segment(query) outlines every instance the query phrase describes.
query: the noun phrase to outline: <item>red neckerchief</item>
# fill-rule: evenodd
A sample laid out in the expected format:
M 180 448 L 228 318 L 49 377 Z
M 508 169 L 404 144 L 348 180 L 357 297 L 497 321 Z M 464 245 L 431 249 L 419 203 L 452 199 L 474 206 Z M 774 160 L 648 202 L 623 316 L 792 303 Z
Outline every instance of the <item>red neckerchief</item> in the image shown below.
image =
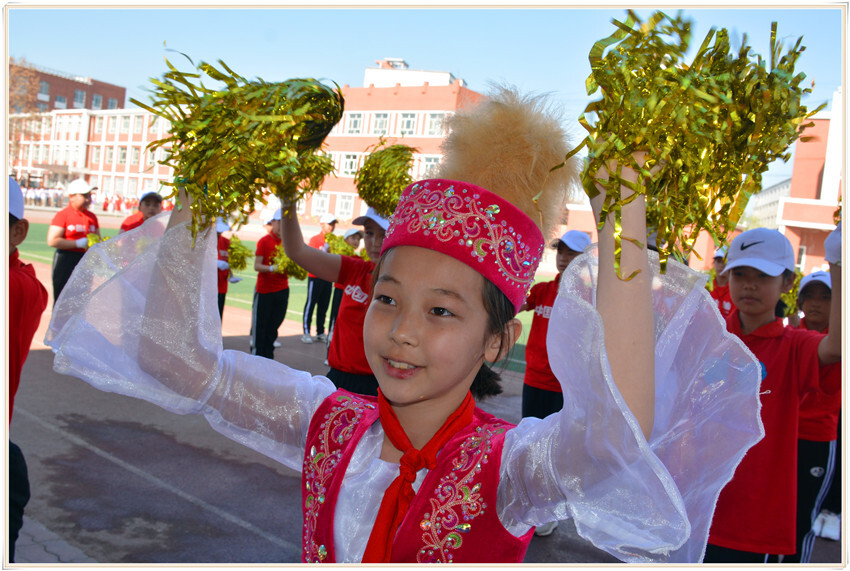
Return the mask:
M 403 453 L 400 463 L 400 474 L 390 485 L 385 492 L 362 561 L 364 563 L 382 563 L 390 562 L 393 542 L 397 531 L 406 514 L 415 495 L 412 485 L 416 478 L 416 473 L 423 468 L 433 469 L 436 465 L 436 457 L 441 448 L 461 429 L 472 422 L 475 404 L 470 392 L 456 411 L 451 414 L 443 425 L 421 450 L 415 449 L 400 424 L 389 403 L 379 389 L 378 394 L 378 405 L 381 424 L 391 443 Z

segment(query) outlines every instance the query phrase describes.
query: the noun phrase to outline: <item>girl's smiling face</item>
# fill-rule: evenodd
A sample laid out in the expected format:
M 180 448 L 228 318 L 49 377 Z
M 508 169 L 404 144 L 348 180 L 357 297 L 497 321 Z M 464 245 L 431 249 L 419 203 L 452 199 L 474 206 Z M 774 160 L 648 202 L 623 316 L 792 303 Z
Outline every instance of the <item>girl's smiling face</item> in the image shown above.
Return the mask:
M 384 255 L 364 324 L 364 340 L 367 359 L 387 400 L 396 408 L 427 402 L 428 410 L 448 414 L 454 411 L 466 395 L 484 360 L 493 361 L 498 357 L 501 341 L 500 336 L 486 334 L 488 319 L 482 295 L 485 278 L 468 266 L 449 256 L 428 249 L 412 246 L 398 246 L 387 251 Z

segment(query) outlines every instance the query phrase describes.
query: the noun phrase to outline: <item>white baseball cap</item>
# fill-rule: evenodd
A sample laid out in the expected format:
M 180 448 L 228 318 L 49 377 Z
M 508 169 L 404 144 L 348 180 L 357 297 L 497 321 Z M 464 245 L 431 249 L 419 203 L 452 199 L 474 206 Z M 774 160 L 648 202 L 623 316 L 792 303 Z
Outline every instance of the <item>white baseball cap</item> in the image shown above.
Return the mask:
M 84 178 L 79 178 L 74 180 L 66 186 L 65 191 L 66 195 L 82 194 L 86 194 L 92 191 L 97 189 L 97 187 L 90 185 Z
M 268 210 L 264 210 L 262 214 L 262 218 L 263 224 L 270 224 L 274 220 L 281 220 L 281 208 L 273 211 L 269 209 Z
M 226 219 L 221 217 L 216 217 L 216 232 L 221 233 L 225 232 L 231 229 L 231 228 Z
M 361 237 L 362 237 L 362 233 L 360 230 L 356 229 L 348 229 L 344 234 L 344 239 L 346 239 L 356 234 L 357 235 Z
M 744 232 L 733 239 L 727 253 L 727 261 L 723 274 L 734 268 L 744 266 L 752 267 L 771 276 L 779 276 L 786 270 L 795 271 L 795 259 L 791 244 L 787 238 L 776 229 L 756 228 Z
M 728 247 L 726 246 L 720 246 L 722 247 L 716 249 L 714 254 L 714 258 L 723 258 L 727 255 Z
M 24 201 L 22 191 L 17 181 L 13 177 L 9 176 L 8 180 L 9 214 L 13 215 L 19 220 L 24 217 Z
M 389 225 L 389 220 L 377 214 L 374 208 L 369 207 L 365 215 L 355 218 L 351 223 L 358 225 L 365 225 L 366 221 L 370 219 L 377 223 L 382 229 L 386 231 Z
M 333 214 L 329 213 L 323 213 L 320 219 L 320 223 L 323 224 L 331 224 L 337 222 L 336 218 Z
M 829 272 L 823 271 L 815 271 L 804 277 L 802 279 L 799 285 L 798 296 L 802 293 L 806 286 L 815 281 L 823 283 L 831 290 L 831 277 Z
M 552 242 L 551 246 L 556 248 L 559 242 L 562 242 L 570 249 L 577 252 L 583 252 L 585 248 L 591 244 L 591 240 L 587 233 L 576 230 L 569 230 L 560 237 Z

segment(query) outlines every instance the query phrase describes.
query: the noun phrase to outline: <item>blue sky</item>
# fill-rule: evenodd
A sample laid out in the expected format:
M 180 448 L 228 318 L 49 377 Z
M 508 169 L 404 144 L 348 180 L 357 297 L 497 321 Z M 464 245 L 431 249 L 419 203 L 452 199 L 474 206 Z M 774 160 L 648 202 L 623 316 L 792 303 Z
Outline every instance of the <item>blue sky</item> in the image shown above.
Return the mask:
M 24 4 L 7 6 L 8 55 L 48 68 L 125 86 L 129 97 L 146 100 L 151 78 L 166 72 L 165 57 L 186 71 L 191 65 L 172 49 L 188 55 L 197 62 L 222 60 L 243 76 L 275 81 L 298 76 L 310 76 L 356 86 L 362 85 L 364 69 L 385 57 L 403 57 L 412 69 L 449 71 L 467 81 L 469 88 L 486 92 L 489 81 L 509 83 L 527 91 L 551 93 L 554 100 L 564 106 L 566 120 L 573 125 L 578 138 L 584 133 L 574 120 L 590 99 L 583 86 L 590 69 L 586 55 L 595 41 L 613 32 L 612 18 L 624 19 L 625 11 L 619 8 L 580 9 L 567 6 L 532 9 L 508 7 L 463 9 L 365 8 L 328 7 L 324 9 L 272 8 L 191 8 L 187 9 L 59 8 Z M 711 26 L 727 28 L 736 47 L 745 34 L 754 52 L 769 57 L 770 21 L 778 21 L 778 37 L 789 47 L 802 35 L 806 49 L 796 67 L 815 82 L 814 93 L 802 101 L 811 108 L 831 100 L 846 64 L 842 56 L 841 32 L 843 15 L 837 3 L 818 6 L 749 9 L 684 9 L 684 14 L 694 22 L 692 44 L 698 46 Z M 790 175 L 791 164 L 773 167 L 764 184 L 771 185 Z M 652 11 L 641 9 L 638 13 L 645 19 Z M 677 8 L 667 6 L 664 11 L 675 15 Z

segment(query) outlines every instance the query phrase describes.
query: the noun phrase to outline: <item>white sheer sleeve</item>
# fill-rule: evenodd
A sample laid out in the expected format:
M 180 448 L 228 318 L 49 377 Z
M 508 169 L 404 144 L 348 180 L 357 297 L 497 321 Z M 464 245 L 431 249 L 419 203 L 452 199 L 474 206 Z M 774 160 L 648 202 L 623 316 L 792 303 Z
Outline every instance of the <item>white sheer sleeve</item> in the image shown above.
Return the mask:
M 670 259 L 665 275 L 653 270 L 653 300 L 655 319 L 656 410 L 653 430 L 648 443 L 612 381 L 605 350 L 602 320 L 595 309 L 596 247 L 571 263 L 563 278 L 550 320 L 547 344 L 551 367 L 563 386 L 564 410 L 545 419 L 525 419 L 506 436 L 497 510 L 506 526 L 517 530 L 557 519 L 574 518 L 578 533 L 612 555 L 629 562 L 699 562 L 702 558 L 717 497 L 748 449 L 763 437 L 758 393 L 761 376 L 759 363 L 738 338 L 728 333 L 717 309 L 704 287 L 705 276 Z M 650 252 L 651 266 L 658 268 L 657 254 Z
M 92 247 L 75 269 L 56 304 L 45 341 L 55 352 L 54 369 L 60 373 L 79 377 L 98 389 L 144 399 L 175 413 L 204 415 L 214 429 L 300 472 L 309 421 L 318 404 L 336 389 L 328 379 L 292 369 L 276 361 L 239 352 L 223 350 L 220 319 L 217 307 L 215 232 L 198 235 L 194 243 L 187 223 L 165 231 L 169 213 L 164 213 L 137 228 Z

